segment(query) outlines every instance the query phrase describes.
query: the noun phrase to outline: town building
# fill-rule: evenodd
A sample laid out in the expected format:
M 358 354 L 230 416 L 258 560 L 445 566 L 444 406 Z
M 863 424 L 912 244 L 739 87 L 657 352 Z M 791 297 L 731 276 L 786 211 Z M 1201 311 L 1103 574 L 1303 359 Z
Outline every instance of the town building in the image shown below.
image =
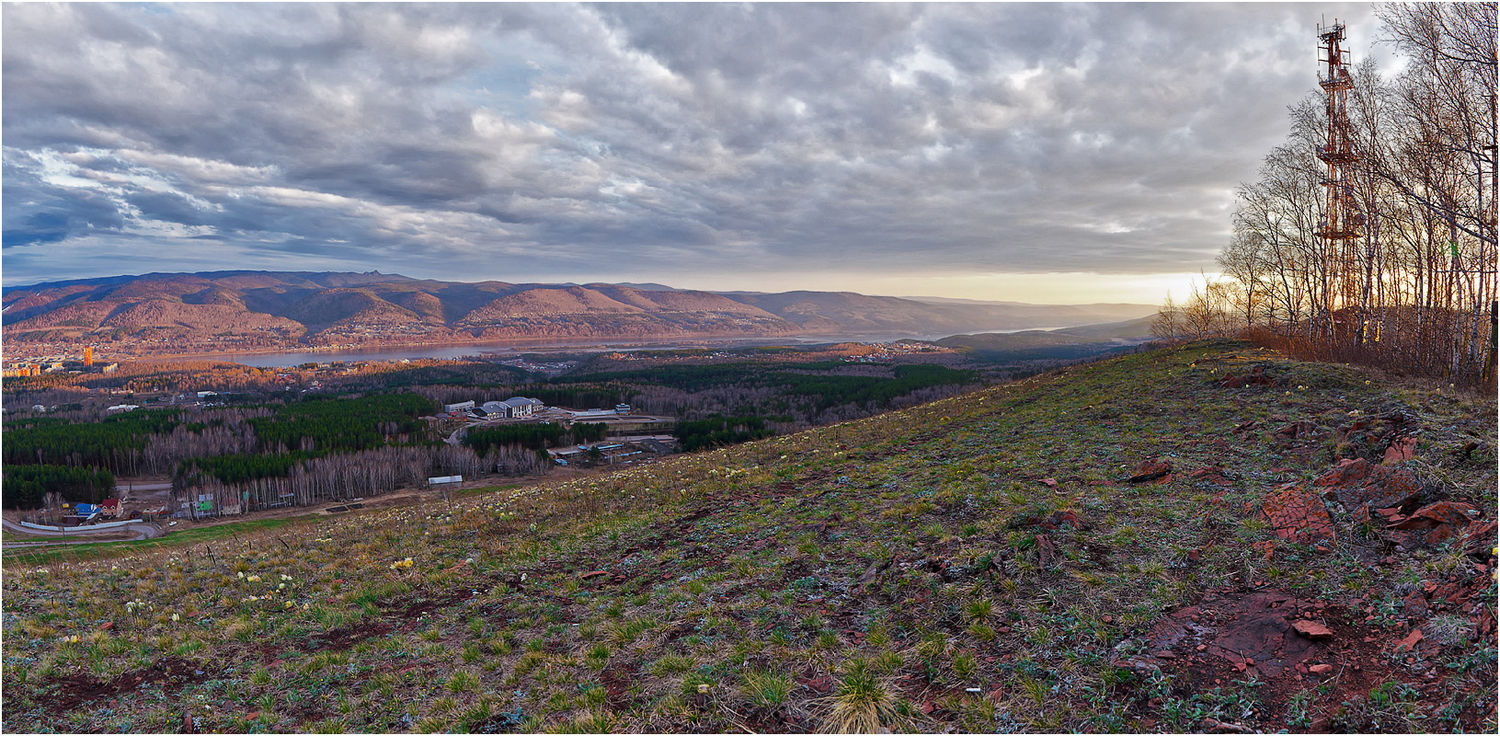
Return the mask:
M 545 407 L 544 403 L 537 399 L 525 397 L 512 397 L 502 401 L 487 401 L 480 408 L 483 414 L 488 418 L 524 418 L 533 416 L 535 412 Z

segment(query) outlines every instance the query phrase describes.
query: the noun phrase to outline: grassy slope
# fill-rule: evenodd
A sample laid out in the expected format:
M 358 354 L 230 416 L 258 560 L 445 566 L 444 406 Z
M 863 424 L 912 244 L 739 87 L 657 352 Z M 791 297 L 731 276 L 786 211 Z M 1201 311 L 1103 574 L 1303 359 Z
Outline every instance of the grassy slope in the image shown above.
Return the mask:
M 1280 481 L 1308 481 L 1329 466 L 1333 431 L 1353 409 L 1373 413 L 1399 405 L 1422 417 L 1415 470 L 1435 489 L 1490 510 L 1495 506 L 1495 402 L 1453 395 L 1446 387 L 1387 384 L 1352 368 L 1284 361 L 1242 345 L 1218 344 L 1128 356 L 885 415 L 573 482 L 504 490 L 456 502 L 349 516 L 196 546 L 42 568 L 8 565 L 4 578 L 4 728 L 9 729 L 180 731 L 187 725 L 215 730 L 809 730 L 850 727 L 863 714 L 899 730 L 1197 730 L 1208 717 L 1268 729 L 1494 730 L 1495 645 L 1462 640 L 1392 655 L 1386 638 L 1404 635 L 1400 601 L 1425 580 L 1477 574 L 1473 561 L 1449 550 L 1371 558 L 1369 545 L 1347 534 L 1321 554 L 1289 543 L 1268 560 L 1249 546 L 1271 537 L 1253 504 Z M 1167 612 L 1219 590 L 1237 595 L 1270 588 L 1326 604 L 1339 640 L 1364 653 L 1331 679 L 1256 679 L 1172 660 L 1134 671 L 1123 662 Z M 1287 381 L 1285 388 L 1222 389 L 1212 380 L 1252 359 Z M 1179 471 L 1164 485 L 1124 484 L 1136 462 L 1153 454 L 1173 459 Z M 1269 433 L 1286 420 L 1308 420 L 1323 430 L 1311 439 L 1279 444 Z M 1034 522 L 1056 511 L 1075 511 L 1086 528 L 1043 530 Z M 1227 489 L 1180 471 L 1221 464 L 1234 478 Z M 1470 460 L 1453 453 L 1471 440 L 1483 443 Z M 1474 599 L 1493 616 L 1494 588 Z M 1268 423 L 1239 436 L 1232 429 L 1253 419 Z

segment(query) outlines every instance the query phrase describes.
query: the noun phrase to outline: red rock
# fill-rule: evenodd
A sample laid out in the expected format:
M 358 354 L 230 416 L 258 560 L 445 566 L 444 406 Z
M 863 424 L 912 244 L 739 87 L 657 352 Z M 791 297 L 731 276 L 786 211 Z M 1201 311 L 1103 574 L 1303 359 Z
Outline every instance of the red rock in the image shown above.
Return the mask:
M 1418 643 L 1425 637 L 1420 629 L 1415 629 L 1409 634 L 1397 645 L 1396 650 L 1399 651 L 1403 649 L 1414 650 L 1417 643 Z
M 107 621 L 99 626 L 99 630 L 103 631 L 107 631 L 112 629 L 115 624 L 111 621 Z
M 1089 525 L 1076 511 L 1070 510 L 1062 510 L 1053 513 L 1049 520 L 1053 528 L 1057 528 L 1065 524 L 1069 524 L 1075 529 L 1088 529 Z
M 601 570 L 596 570 L 588 572 L 579 575 L 580 579 L 587 579 L 599 576 L 608 575 L 607 571 Z
M 1330 673 L 1334 669 L 1332 665 L 1324 663 L 1320 663 L 1311 665 L 1307 668 L 1309 672 L 1322 675 Z
M 1303 619 L 1299 619 L 1292 622 L 1292 628 L 1298 633 L 1311 639 L 1328 638 L 1333 636 L 1334 632 L 1322 624 L 1314 621 Z
M 829 692 L 833 689 L 833 679 L 825 674 L 814 678 L 799 678 L 799 683 L 813 691 L 819 694 L 825 694 Z
M 1133 475 L 1129 478 L 1127 482 L 1138 483 L 1152 481 L 1165 477 L 1172 472 L 1173 466 L 1170 460 L 1149 459 L 1143 461 L 1137 466 Z
M 1049 477 L 1047 478 L 1043 478 L 1040 482 L 1050 488 L 1056 488 L 1058 484 L 1054 478 Z
M 1322 499 L 1310 491 L 1293 484 L 1287 484 L 1271 494 L 1263 503 L 1261 510 L 1277 536 L 1288 541 L 1311 543 L 1334 540 L 1336 536 L 1332 521 Z
M 1490 558 L 1497 543 L 1497 523 L 1494 519 L 1483 524 L 1470 524 L 1466 529 L 1463 536 L 1465 549 L 1468 554 L 1486 559 Z
M 1480 513 L 1474 506 L 1460 502 L 1442 501 L 1425 506 L 1412 513 L 1410 517 L 1400 522 L 1389 525 L 1388 529 L 1412 531 L 1425 531 L 1421 539 L 1429 544 L 1439 544 L 1463 532 Z
M 1315 479 L 1314 486 L 1330 488 L 1330 496 L 1355 513 L 1357 521 L 1364 521 L 1366 513 L 1364 507 L 1379 509 L 1400 508 L 1415 501 L 1422 493 L 1422 482 L 1410 470 L 1402 467 L 1371 464 L 1363 459 L 1344 459 L 1336 467 Z
M 1350 459 L 1346 458 L 1339 461 L 1334 470 L 1327 472 L 1313 481 L 1315 486 L 1344 486 L 1363 481 L 1369 476 L 1370 468 L 1369 462 L 1361 458 Z
M 1382 459 L 1382 463 L 1389 464 L 1414 459 L 1417 441 L 1414 437 L 1404 437 L 1398 439 L 1387 448 Z

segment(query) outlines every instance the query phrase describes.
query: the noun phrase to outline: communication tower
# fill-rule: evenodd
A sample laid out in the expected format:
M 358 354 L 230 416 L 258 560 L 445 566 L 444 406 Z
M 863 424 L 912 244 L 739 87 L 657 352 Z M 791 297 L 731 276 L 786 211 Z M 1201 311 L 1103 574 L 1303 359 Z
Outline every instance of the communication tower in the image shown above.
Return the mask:
M 1358 302 L 1355 241 L 1362 236 L 1365 219 L 1357 204 L 1353 189 L 1353 174 L 1357 157 L 1352 144 L 1352 129 L 1347 112 L 1347 96 L 1354 83 L 1348 68 L 1350 54 L 1340 46 L 1345 37 L 1345 25 L 1336 19 L 1331 26 L 1318 25 L 1320 75 L 1319 83 L 1326 95 L 1327 136 L 1325 144 L 1317 149 L 1317 157 L 1327 165 L 1326 177 L 1321 181 L 1327 192 L 1324 218 L 1320 222 L 1316 233 L 1324 242 L 1333 258 L 1335 290 L 1327 295 L 1329 315 L 1339 306 L 1347 307 Z

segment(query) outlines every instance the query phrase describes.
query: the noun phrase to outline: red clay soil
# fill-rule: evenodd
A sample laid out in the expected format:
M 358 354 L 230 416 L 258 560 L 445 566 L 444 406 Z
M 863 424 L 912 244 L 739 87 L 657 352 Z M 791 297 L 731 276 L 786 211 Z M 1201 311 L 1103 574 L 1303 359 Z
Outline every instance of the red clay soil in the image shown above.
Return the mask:
M 317 651 L 330 650 L 339 651 L 346 650 L 358 643 L 367 639 L 388 634 L 395 629 L 394 625 L 383 622 L 371 622 L 339 627 L 311 637 L 308 641 L 308 651 Z
M 46 704 L 47 711 L 57 714 L 66 713 L 85 703 L 134 691 L 146 686 L 155 686 L 167 693 L 175 692 L 187 685 L 205 681 L 210 676 L 196 663 L 176 657 L 164 657 L 150 666 L 122 674 L 106 682 L 83 675 L 70 675 L 51 678 L 50 683 L 55 688 L 53 696 Z
M 1342 537 L 1358 545 L 1371 538 L 1356 529 L 1376 532 L 1365 551 L 1374 565 L 1393 562 L 1390 553 L 1402 554 L 1459 540 L 1470 562 L 1444 578 L 1421 581 L 1402 603 L 1399 613 L 1377 612 L 1369 601 L 1356 597 L 1337 603 L 1304 600 L 1271 588 L 1219 590 L 1166 616 L 1146 636 L 1143 654 L 1116 657 L 1116 664 L 1144 672 L 1160 669 L 1190 683 L 1199 690 L 1255 678 L 1265 684 L 1258 699 L 1272 709 L 1284 709 L 1294 695 L 1320 683 L 1332 688 L 1331 703 L 1360 699 L 1381 683 L 1399 682 L 1436 699 L 1448 672 L 1421 663 L 1439 661 L 1442 647 L 1469 648 L 1496 638 L 1495 612 L 1484 594 L 1493 586 L 1497 524 L 1468 503 L 1435 499 L 1410 469 L 1393 464 L 1414 458 L 1417 442 L 1394 433 L 1410 429 L 1411 418 L 1395 414 L 1381 419 L 1386 428 L 1374 427 L 1376 452 L 1384 448 L 1385 465 L 1362 458 L 1343 460 L 1308 485 L 1289 482 L 1246 510 L 1264 516 L 1275 536 L 1255 545 L 1268 559 L 1287 543 L 1310 545 L 1323 552 L 1325 543 Z M 1454 641 L 1450 617 L 1441 627 L 1428 625 L 1436 615 L 1468 619 L 1473 628 Z M 1223 472 L 1215 467 L 1195 471 L 1193 478 L 1214 482 Z M 1290 424 L 1277 434 L 1284 441 L 1306 434 L 1303 427 Z M 1284 713 L 1257 713 L 1259 723 L 1281 723 Z M 1156 703 L 1136 703 L 1135 708 L 1149 723 Z M 1206 730 L 1241 730 L 1240 724 L 1200 724 Z M 1343 431 L 1346 438 L 1372 426 L 1365 420 Z M 1332 724 L 1325 718 L 1311 722 L 1311 731 L 1327 731 Z M 1479 722 L 1489 714 L 1478 713 L 1463 722 Z
M 1219 386 L 1225 388 L 1240 388 L 1250 386 L 1268 387 L 1277 385 L 1277 379 L 1267 374 L 1266 367 L 1263 363 L 1252 367 L 1249 371 L 1239 374 L 1227 374 L 1218 381 Z
M 628 693 L 629 686 L 635 679 L 635 673 L 640 663 L 636 661 L 626 661 L 622 660 L 611 660 L 600 672 L 600 681 L 606 691 L 606 702 L 611 710 L 625 710 L 634 704 Z
M 1441 644 L 1422 634 L 1428 608 L 1471 616 L 1476 624 L 1474 640 L 1493 641 L 1496 621 L 1479 594 L 1492 583 L 1488 566 L 1470 580 L 1427 586 L 1424 592 L 1413 592 L 1415 617 L 1383 628 L 1375 623 L 1374 610 L 1362 599 L 1354 599 L 1346 605 L 1303 600 L 1273 589 L 1213 591 L 1196 604 L 1175 610 L 1154 626 L 1145 642 L 1145 654 L 1116 658 L 1116 664 L 1142 672 L 1159 669 L 1201 690 L 1253 679 L 1264 683 L 1258 699 L 1270 710 L 1256 715 L 1261 723 L 1283 723 L 1283 707 L 1300 691 L 1332 680 L 1332 703 L 1360 698 L 1376 686 L 1389 682 L 1406 683 L 1425 695 L 1438 692 L 1442 672 L 1416 673 L 1408 666 L 1422 655 L 1430 661 Z M 1328 731 L 1328 721 L 1313 721 L 1310 731 Z M 1149 718 L 1150 704 L 1138 703 L 1135 707 Z M 1473 646 L 1475 642 L 1459 642 L 1458 646 Z
M 1333 651 L 1335 637 L 1312 638 L 1295 632 L 1292 623 L 1301 620 L 1317 621 L 1327 616 L 1325 604 L 1300 600 L 1272 589 L 1237 593 L 1221 592 L 1208 595 L 1199 604 L 1178 609 L 1154 626 L 1147 640 L 1147 656 L 1163 663 L 1181 659 L 1188 666 L 1202 671 L 1217 670 L 1219 665 L 1227 665 L 1243 679 L 1253 676 L 1275 677 L 1292 668 L 1319 660 Z

